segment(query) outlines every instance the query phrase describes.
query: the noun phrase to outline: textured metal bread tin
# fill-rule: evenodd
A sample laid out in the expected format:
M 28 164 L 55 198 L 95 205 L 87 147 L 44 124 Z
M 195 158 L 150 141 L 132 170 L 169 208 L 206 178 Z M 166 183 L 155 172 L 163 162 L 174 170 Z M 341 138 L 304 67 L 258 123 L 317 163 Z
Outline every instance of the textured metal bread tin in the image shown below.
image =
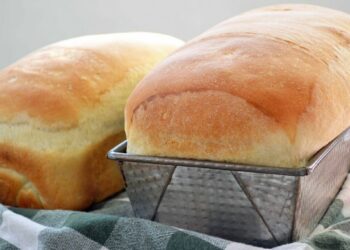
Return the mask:
M 350 130 L 347 130 L 316 154 L 310 161 L 307 167 L 294 169 L 244 165 L 218 162 L 133 155 L 125 153 L 127 145 L 126 141 L 114 148 L 108 153 L 108 157 L 121 163 L 123 171 L 127 184 L 127 192 L 133 207 L 136 216 L 174 226 L 193 230 L 228 239 L 268 247 L 275 246 L 304 238 L 313 230 L 320 220 L 337 193 L 345 179 L 349 169 L 350 161 Z

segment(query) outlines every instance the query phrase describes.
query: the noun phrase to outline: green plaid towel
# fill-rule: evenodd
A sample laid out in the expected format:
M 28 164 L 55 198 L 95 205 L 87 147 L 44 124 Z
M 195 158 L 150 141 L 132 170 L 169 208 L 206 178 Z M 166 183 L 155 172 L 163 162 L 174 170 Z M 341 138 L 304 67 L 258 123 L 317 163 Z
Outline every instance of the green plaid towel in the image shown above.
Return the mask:
M 0 249 L 128 249 L 209 249 L 254 250 L 263 248 L 250 246 L 221 239 L 194 232 L 168 226 L 141 219 L 134 218 L 128 199 L 124 193 L 104 203 L 98 204 L 89 212 L 78 212 L 57 210 L 53 211 L 10 208 L 0 205 Z M 350 249 L 350 180 L 349 176 L 337 198 L 330 207 L 320 224 L 309 238 L 303 241 L 281 246 L 273 249 L 281 250 L 344 249 Z

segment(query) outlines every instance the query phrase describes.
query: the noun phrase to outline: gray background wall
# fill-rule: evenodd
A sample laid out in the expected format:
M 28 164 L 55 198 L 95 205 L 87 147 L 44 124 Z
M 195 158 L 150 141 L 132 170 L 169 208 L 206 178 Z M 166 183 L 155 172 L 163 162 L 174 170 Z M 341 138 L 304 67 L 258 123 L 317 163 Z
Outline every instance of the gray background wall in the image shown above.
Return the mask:
M 133 31 L 148 31 L 166 33 L 186 40 L 195 36 L 220 21 L 244 11 L 261 6 L 279 3 L 308 3 L 326 6 L 345 11 L 350 13 L 350 0 L 312 1 L 284 1 L 272 0 L 262 1 L 244 0 L 240 1 L 228 0 L 123 0 L 0 0 L 0 69 L 30 52 L 45 45 L 61 40 L 77 36 L 88 34 Z

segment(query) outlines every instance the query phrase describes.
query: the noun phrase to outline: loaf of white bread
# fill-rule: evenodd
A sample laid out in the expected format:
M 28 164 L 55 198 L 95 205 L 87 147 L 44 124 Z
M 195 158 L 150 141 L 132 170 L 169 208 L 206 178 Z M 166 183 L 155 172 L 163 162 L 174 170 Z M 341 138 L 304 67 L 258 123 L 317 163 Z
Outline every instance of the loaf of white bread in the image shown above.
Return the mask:
M 130 96 L 126 108 L 126 129 L 128 141 L 128 152 L 134 154 L 201 159 L 230 162 L 271 166 L 292 167 L 304 166 L 312 155 L 332 140 L 350 125 L 350 15 L 337 11 L 321 7 L 308 5 L 278 5 L 250 11 L 222 22 L 190 41 L 160 64 L 144 78 Z
M 83 209 L 123 189 L 124 184 L 121 172 L 114 162 L 106 159 L 106 152 L 125 138 L 124 129 L 124 110 L 126 99 L 134 87 L 152 67 L 175 49 L 182 45 L 182 41 L 165 35 L 148 33 L 121 33 L 89 36 L 63 41 L 38 50 L 0 71 L 0 202 L 8 205 L 24 207 L 45 208 Z

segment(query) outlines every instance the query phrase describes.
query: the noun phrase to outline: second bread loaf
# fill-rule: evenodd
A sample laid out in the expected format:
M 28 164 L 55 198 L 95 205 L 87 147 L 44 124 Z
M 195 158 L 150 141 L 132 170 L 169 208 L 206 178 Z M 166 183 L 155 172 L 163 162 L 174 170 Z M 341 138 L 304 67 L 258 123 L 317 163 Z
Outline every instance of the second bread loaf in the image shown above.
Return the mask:
M 81 37 L 57 43 L 36 51 L 0 72 L 0 202 L 12 206 L 55 209 L 83 209 L 121 190 L 124 186 L 120 171 L 113 162 L 106 159 L 106 152 L 125 138 L 124 129 L 124 105 L 131 91 L 149 70 L 162 59 L 182 44 L 180 40 L 165 35 L 148 33 L 122 33 Z

